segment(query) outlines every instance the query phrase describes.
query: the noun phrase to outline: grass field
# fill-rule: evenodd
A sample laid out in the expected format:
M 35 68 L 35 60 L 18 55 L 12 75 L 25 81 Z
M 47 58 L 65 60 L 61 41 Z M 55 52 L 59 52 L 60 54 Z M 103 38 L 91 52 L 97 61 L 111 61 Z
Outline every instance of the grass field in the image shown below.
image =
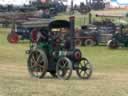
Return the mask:
M 26 63 L 27 59 L 27 55 L 25 53 L 29 45 L 28 43 L 24 43 L 22 42 L 18 44 L 14 45 L 8 43 L 6 39 L 9 29 L 1 29 L 0 32 L 0 96 L 128 96 L 128 48 L 122 48 L 115 50 L 111 50 L 105 47 L 106 46 L 86 47 L 81 47 L 82 52 L 84 56 L 88 57 L 91 62 L 93 63 L 94 67 L 94 72 L 90 80 L 79 80 L 75 73 L 75 71 L 71 79 L 67 81 L 63 81 L 55 79 L 53 79 L 48 73 L 45 78 L 40 80 L 36 79 L 30 77 L 28 73 Z

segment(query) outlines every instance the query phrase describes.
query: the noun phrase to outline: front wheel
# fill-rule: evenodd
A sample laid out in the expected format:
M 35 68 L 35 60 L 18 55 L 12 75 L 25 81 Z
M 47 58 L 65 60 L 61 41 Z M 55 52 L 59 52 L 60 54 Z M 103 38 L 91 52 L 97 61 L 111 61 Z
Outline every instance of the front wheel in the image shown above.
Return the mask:
M 118 42 L 111 40 L 110 39 L 107 43 L 107 47 L 111 49 L 117 49 L 119 46 Z
M 82 79 L 89 79 L 91 76 L 93 71 L 93 67 L 92 64 L 87 60 L 89 59 L 83 58 L 82 57 L 79 63 L 78 68 L 77 67 L 76 72 L 79 78 Z
M 67 80 L 71 77 L 72 73 L 72 62 L 70 61 L 71 60 L 66 57 L 63 57 L 59 59 L 56 66 L 56 73 L 58 78 L 63 80 Z

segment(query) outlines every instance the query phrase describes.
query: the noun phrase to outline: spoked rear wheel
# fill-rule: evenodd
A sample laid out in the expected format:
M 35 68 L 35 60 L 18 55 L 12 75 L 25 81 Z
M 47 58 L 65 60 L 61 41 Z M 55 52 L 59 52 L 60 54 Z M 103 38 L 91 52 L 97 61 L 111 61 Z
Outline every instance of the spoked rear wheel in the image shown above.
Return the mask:
M 47 57 L 44 51 L 43 51 L 39 49 L 34 50 L 36 51 L 32 51 L 28 59 L 28 69 L 31 76 L 37 78 L 43 78 L 47 71 L 48 66 L 48 62 Z
M 60 79 L 67 80 L 71 77 L 72 73 L 72 62 L 70 61 L 71 60 L 66 57 L 63 57 L 59 59 L 56 66 L 56 73 L 58 78 Z
M 79 63 L 79 65 L 77 69 L 76 68 L 76 72 L 79 78 L 82 79 L 89 79 L 91 77 L 93 69 L 92 64 L 87 60 L 89 59 L 83 58 L 82 58 Z

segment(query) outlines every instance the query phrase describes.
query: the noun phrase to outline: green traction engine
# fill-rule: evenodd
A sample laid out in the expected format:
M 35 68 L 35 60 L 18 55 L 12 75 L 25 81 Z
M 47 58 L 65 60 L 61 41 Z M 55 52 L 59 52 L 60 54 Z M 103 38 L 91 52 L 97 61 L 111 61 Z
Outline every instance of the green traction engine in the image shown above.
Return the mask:
M 71 16 L 69 21 L 63 20 L 56 20 L 49 23 L 47 27 L 47 33 L 46 31 L 47 37 L 47 39 L 46 40 L 35 43 L 30 46 L 30 50 L 28 52 L 29 56 L 28 57 L 28 64 L 27 64 L 30 75 L 36 78 L 43 78 L 48 71 L 52 76 L 57 78 L 60 79 L 66 80 L 70 78 L 72 74 L 72 71 L 75 70 L 79 78 L 84 79 L 88 79 L 91 77 L 93 69 L 92 70 L 92 65 L 87 58 L 83 57 L 81 51 L 75 47 L 75 42 L 74 44 L 75 38 L 75 30 L 74 26 L 75 18 Z M 43 29 L 43 26 L 42 27 Z

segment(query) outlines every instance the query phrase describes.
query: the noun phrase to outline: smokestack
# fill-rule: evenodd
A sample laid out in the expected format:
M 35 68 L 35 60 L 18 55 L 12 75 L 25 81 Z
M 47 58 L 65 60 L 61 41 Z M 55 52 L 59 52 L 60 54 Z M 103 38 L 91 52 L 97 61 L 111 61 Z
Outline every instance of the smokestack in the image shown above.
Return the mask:
M 70 19 L 70 30 L 71 42 L 71 49 L 72 51 L 75 47 L 75 40 L 74 42 L 75 36 L 75 18 L 76 17 L 72 16 L 68 19 Z
M 90 12 L 88 16 L 89 16 L 89 24 L 93 23 L 92 22 L 92 14 Z
M 88 5 L 88 0 L 86 0 L 86 5 Z
M 73 14 L 74 8 L 74 2 L 75 1 L 71 0 L 71 10 L 70 8 L 71 14 Z

